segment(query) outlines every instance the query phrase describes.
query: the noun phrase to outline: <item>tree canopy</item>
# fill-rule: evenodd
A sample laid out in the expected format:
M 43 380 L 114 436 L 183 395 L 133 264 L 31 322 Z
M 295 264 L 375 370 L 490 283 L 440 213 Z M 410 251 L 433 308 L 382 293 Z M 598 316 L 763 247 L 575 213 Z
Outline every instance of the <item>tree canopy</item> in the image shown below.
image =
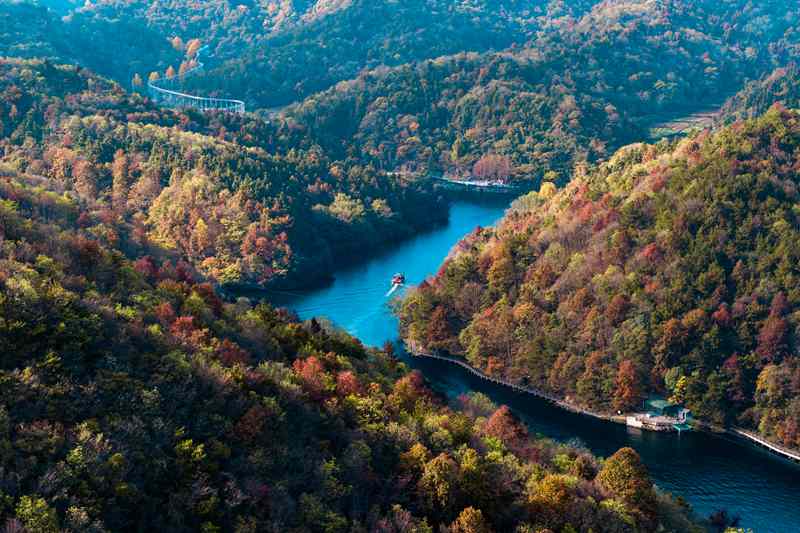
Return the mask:
M 409 294 L 399 309 L 404 337 L 417 346 L 459 354 L 480 369 L 560 395 L 574 403 L 605 412 L 634 409 L 650 394 L 668 395 L 711 423 L 749 427 L 784 445 L 799 448 L 797 331 L 798 325 L 800 246 L 797 169 L 800 152 L 800 115 L 778 105 L 760 118 L 736 123 L 715 133 L 703 132 L 679 141 L 630 145 L 587 174 L 574 177 L 568 186 L 554 194 L 532 193 L 516 201 L 497 228 L 478 229 L 458 245 L 436 276 Z
M 667 495 L 655 493 L 653 506 L 644 515 L 639 502 L 625 496 L 630 487 L 648 484 L 647 473 L 610 458 L 606 467 L 584 450 L 531 436 L 506 408 L 497 409 L 482 395 L 467 395 L 448 405 L 432 393 L 419 373 L 411 372 L 392 355 L 391 346 L 374 350 L 329 325 L 313 320 L 301 323 L 290 312 L 240 299 L 228 301 L 185 263 L 134 255 L 90 222 L 94 214 L 51 179 L 4 168 L 0 168 L 0 419 L 0 522 L 6 531 L 54 532 L 169 531 L 426 532 L 441 531 L 478 533 L 549 528 L 553 530 L 648 531 L 656 523 L 669 532 L 701 531 L 687 508 Z M 539 505 L 539 486 L 556 477 L 564 488 L 550 498 L 558 515 Z M 607 483 L 605 470 L 623 470 Z M 117 154 L 114 168 L 124 168 Z

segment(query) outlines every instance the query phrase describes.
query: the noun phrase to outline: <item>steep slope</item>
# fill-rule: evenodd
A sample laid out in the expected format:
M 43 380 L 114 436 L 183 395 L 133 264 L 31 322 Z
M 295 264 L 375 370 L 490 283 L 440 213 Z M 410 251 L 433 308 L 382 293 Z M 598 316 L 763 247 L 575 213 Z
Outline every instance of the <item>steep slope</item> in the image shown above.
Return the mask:
M 0 19 L 4 20 L 0 28 L 0 56 L 28 58 L 46 58 L 63 63 L 75 63 L 112 78 L 128 87 L 136 72 L 166 69 L 169 63 L 180 63 L 180 55 L 160 32 L 125 17 L 107 18 L 88 12 L 75 13 L 63 18 L 36 2 L 21 0 L 0 1 Z
M 772 106 L 777 103 L 790 108 L 800 108 L 800 69 L 795 62 L 786 67 L 777 69 L 761 79 L 749 83 L 740 91 L 726 102 L 720 113 L 720 122 L 728 123 L 744 119 L 753 118 L 765 112 Z
M 654 488 L 634 451 L 624 448 L 602 463 L 583 450 L 531 438 L 505 407 L 497 409 L 479 395 L 463 398 L 451 409 L 432 396 L 419 374 L 410 373 L 386 351 L 365 349 L 357 340 L 316 322 L 298 323 L 287 313 L 241 299 L 229 304 L 182 263 L 159 262 L 148 256 L 130 258 L 90 224 L 95 214 L 64 191 L 61 181 L 0 168 L 0 522 L 5 530 L 42 533 L 135 531 L 202 532 L 394 532 L 551 530 L 640 531 L 699 531 L 684 506 Z
M 478 229 L 456 247 L 437 275 L 409 294 L 399 309 L 405 340 L 422 349 L 442 349 L 465 357 L 471 364 L 491 374 L 532 384 L 578 404 L 604 411 L 635 409 L 652 392 L 670 396 L 707 421 L 757 428 L 767 438 L 800 449 L 800 367 L 798 356 L 800 233 L 798 174 L 800 167 L 800 113 L 776 108 L 761 118 L 681 141 L 677 144 L 631 145 L 588 174 L 576 176 L 562 192 L 548 186 L 517 201 L 496 229 Z
M 571 0 L 555 3 L 543 1 L 497 0 L 490 1 L 416 0 L 397 2 L 386 0 L 352 0 L 346 8 L 323 18 L 316 18 L 266 41 L 263 46 L 254 47 L 240 59 L 230 61 L 219 69 L 219 79 L 225 81 L 224 90 L 241 94 L 265 107 L 272 107 L 299 100 L 311 94 L 328 88 L 340 81 L 351 79 L 363 70 L 385 65 L 399 65 L 464 51 L 500 50 L 513 45 L 521 45 L 561 18 L 568 20 L 574 15 L 584 12 L 594 0 Z
M 272 126 L 256 117 L 157 110 L 144 99 L 121 91 L 120 87 L 83 69 L 38 61 L 0 60 L 0 144 L 3 162 L 19 170 L 40 174 L 59 183 L 64 193 L 81 201 L 93 215 L 87 222 L 110 242 L 121 239 L 121 245 L 133 251 L 155 247 L 187 261 L 207 278 L 226 284 L 310 283 L 326 278 L 333 265 L 358 254 L 367 254 L 389 240 L 401 238 L 447 219 L 446 205 L 430 189 L 387 177 L 368 167 L 339 163 L 325 156 L 319 149 L 278 151 L 270 141 L 277 135 Z
M 247 2 L 174 0 L 157 2 L 109 0 L 101 0 L 73 7 L 72 15 L 104 20 L 125 20 L 169 38 L 178 35 L 184 42 L 197 37 L 210 46 L 215 66 L 203 80 L 195 80 L 196 88 L 210 94 L 236 94 L 252 107 L 272 108 L 292 102 L 356 75 L 363 69 L 386 64 L 395 65 L 468 50 L 500 49 L 527 41 L 538 31 L 553 24 L 560 24 L 586 11 L 595 0 L 569 0 L 565 2 L 506 0 L 405 0 L 289 0 L 278 2 Z M 63 10 L 64 1 L 50 1 L 52 7 Z M 144 77 L 148 71 L 138 71 Z
M 288 111 L 289 120 L 301 127 L 297 132 L 335 153 L 348 154 L 390 169 L 484 175 L 481 165 L 506 178 L 538 181 L 551 170 L 566 178 L 575 164 L 607 158 L 616 147 L 647 136 L 646 129 L 664 119 L 664 115 L 691 111 L 709 102 L 716 102 L 749 77 L 755 77 L 796 53 L 798 5 L 780 0 L 767 3 L 672 0 L 668 2 L 602 2 L 578 20 L 538 35 L 527 47 L 494 54 L 465 54 L 363 73 L 358 78 L 311 97 Z

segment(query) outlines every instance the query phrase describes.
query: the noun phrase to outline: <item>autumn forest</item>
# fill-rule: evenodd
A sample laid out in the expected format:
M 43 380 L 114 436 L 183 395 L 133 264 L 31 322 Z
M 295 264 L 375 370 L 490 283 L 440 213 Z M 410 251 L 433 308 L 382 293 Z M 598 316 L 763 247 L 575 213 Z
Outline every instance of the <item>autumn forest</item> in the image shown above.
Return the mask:
M 647 398 L 663 398 L 692 412 L 698 432 L 746 431 L 792 454 L 800 450 L 800 8 L 790 0 L 406 0 L 201 0 L 0 0 L 0 528 L 7 533 L 109 532 L 517 533 L 738 531 L 739 518 L 722 511 L 699 514 L 684 497 L 659 487 L 640 454 L 628 445 L 601 456 L 580 440 L 548 437 L 532 430 L 519 413 L 475 389 L 448 396 L 409 362 L 410 353 L 447 355 L 490 377 L 542 391 L 557 401 L 604 417 L 635 412 Z M 370 346 L 341 324 L 273 302 L 272 297 L 327 287 L 340 272 L 448 225 L 456 196 L 447 182 L 472 192 L 487 184 L 516 194 L 500 222 L 459 236 L 440 268 L 386 296 L 381 285 L 380 312 L 391 307 L 400 327 L 384 346 Z M 162 105 L 150 85 L 169 87 L 193 98 L 240 98 L 247 113 Z

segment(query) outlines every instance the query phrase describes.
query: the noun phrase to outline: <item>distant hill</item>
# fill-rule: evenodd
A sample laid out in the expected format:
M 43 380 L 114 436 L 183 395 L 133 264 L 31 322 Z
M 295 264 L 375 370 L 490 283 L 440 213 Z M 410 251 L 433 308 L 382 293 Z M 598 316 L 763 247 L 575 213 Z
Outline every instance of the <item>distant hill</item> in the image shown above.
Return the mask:
M 494 53 L 459 54 L 390 68 L 377 68 L 311 97 L 286 112 L 300 142 L 318 143 L 332 153 L 363 159 L 387 169 L 472 175 L 476 164 L 502 160 L 507 178 L 537 182 L 543 178 L 564 182 L 576 165 L 605 159 L 619 146 L 646 137 L 648 128 L 682 112 L 691 113 L 723 98 L 746 80 L 773 68 L 774 61 L 793 54 L 797 36 L 790 20 L 800 21 L 798 7 L 775 1 L 769 5 L 740 2 L 602 2 L 581 17 L 543 33 L 525 47 Z M 779 5 L 789 7 L 789 11 L 770 11 Z M 754 19 L 761 21 L 758 25 L 747 24 Z
M 166 69 L 170 63 L 179 64 L 182 54 L 172 48 L 168 40 L 158 31 L 124 17 L 109 19 L 95 16 L 91 13 L 76 13 L 64 18 L 59 14 L 35 2 L 13 0 L 0 2 L 0 17 L 3 21 L 0 31 L 0 56 L 28 58 L 49 58 L 57 62 L 77 64 L 114 79 L 128 88 L 135 73 Z
M 241 94 L 263 107 L 272 107 L 296 101 L 311 94 L 328 88 L 340 81 L 353 78 L 366 69 L 410 63 L 464 51 L 501 50 L 536 38 L 537 33 L 555 24 L 566 23 L 587 10 L 594 1 L 570 0 L 563 2 L 504 0 L 468 2 L 448 0 L 410 0 L 399 2 L 388 0 L 353 0 L 346 2 L 316 2 L 318 12 L 320 5 L 346 6 L 327 16 L 306 17 L 302 22 L 270 37 L 261 44 L 252 47 L 240 58 L 232 58 L 219 68 L 219 79 L 224 82 L 223 91 Z
M 595 0 L 570 0 L 563 2 L 508 0 L 455 1 L 451 0 L 289 0 L 281 2 L 174 1 L 162 2 L 101 0 L 84 5 L 74 5 L 70 17 L 129 24 L 161 35 L 164 40 L 179 36 L 184 42 L 197 37 L 210 46 L 216 67 L 197 87 L 213 95 L 234 94 L 246 100 L 251 107 L 272 108 L 290 103 L 356 75 L 362 70 L 383 65 L 396 65 L 463 51 L 497 50 L 523 44 L 544 28 L 566 23 L 590 8 Z M 137 72 L 145 78 L 149 72 L 144 64 L 136 63 Z M 63 12 L 64 1 L 44 2 Z M 132 39 L 136 32 L 122 32 Z M 150 70 L 159 70 L 155 62 Z

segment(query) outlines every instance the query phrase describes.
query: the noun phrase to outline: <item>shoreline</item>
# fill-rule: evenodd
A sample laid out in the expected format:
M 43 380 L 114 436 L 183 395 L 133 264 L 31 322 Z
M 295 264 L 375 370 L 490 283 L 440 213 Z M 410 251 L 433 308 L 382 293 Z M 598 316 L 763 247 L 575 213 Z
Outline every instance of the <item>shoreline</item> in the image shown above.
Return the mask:
M 724 430 L 726 434 L 731 435 L 752 445 L 755 446 L 772 455 L 791 462 L 800 466 L 800 452 L 796 452 L 771 442 L 747 430 L 739 428 L 730 428 Z
M 573 413 L 627 426 L 627 416 L 607 414 L 574 406 L 563 399 L 536 389 L 520 385 L 501 379 L 492 377 L 463 361 L 454 357 L 427 353 L 412 348 L 404 341 L 408 353 L 413 357 L 420 357 L 439 360 L 459 366 L 475 376 L 495 384 L 510 388 L 519 392 L 527 393 L 549 402 L 560 408 Z M 741 443 L 749 445 L 783 460 L 800 466 L 800 452 L 793 451 L 771 442 L 747 430 L 740 428 L 726 428 L 714 426 L 696 419 L 696 424 L 693 429 L 716 435 L 722 434 L 732 437 Z M 645 431 L 660 432 L 655 430 L 640 428 Z
M 411 349 L 406 345 L 407 352 L 413 357 L 422 357 L 444 361 L 461 367 L 470 373 L 482 379 L 514 390 L 532 395 L 549 402 L 565 410 L 573 413 L 619 424 L 627 426 L 626 415 L 618 415 L 608 414 L 576 406 L 563 399 L 545 392 L 533 388 L 520 385 L 501 379 L 490 376 L 465 362 L 453 357 L 421 352 L 417 350 Z

